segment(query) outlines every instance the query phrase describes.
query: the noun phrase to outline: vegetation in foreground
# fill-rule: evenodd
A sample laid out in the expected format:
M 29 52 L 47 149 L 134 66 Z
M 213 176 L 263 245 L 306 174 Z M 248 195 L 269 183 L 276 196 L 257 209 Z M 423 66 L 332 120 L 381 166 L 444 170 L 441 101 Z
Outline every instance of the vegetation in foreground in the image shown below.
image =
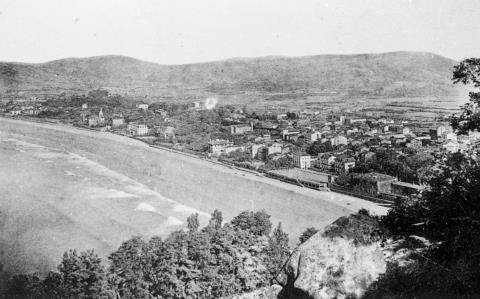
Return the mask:
M 158 236 L 146 241 L 139 237 L 134 237 L 124 243 L 108 257 L 107 267 L 93 250 L 82 252 L 71 250 L 65 253 L 57 271 L 52 271 L 42 277 L 38 274 L 23 274 L 14 276 L 6 283 L 5 298 L 216 298 L 249 291 L 271 285 L 278 272 L 289 255 L 288 235 L 283 231 L 280 223 L 273 230 L 269 215 L 264 212 L 243 212 L 224 225 L 221 212 L 215 210 L 209 223 L 205 228 L 199 229 L 198 215 L 194 214 L 187 219 L 188 231 L 175 231 L 162 241 Z
M 414 261 L 403 267 L 392 263 L 385 275 L 370 288 L 365 298 L 478 298 L 480 293 L 480 164 L 477 156 L 467 156 L 457 153 L 448 157 L 439 170 L 429 182 L 430 188 L 419 197 L 397 203 L 381 221 L 390 236 L 404 241 L 404 245 L 412 251 L 410 258 Z M 480 91 L 470 92 L 470 103 L 464 106 L 462 114 L 452 118 L 452 125 L 461 135 L 480 128 L 480 114 L 477 110 L 480 103 Z M 480 59 L 471 58 L 462 62 L 455 68 L 453 79 L 455 83 L 473 84 L 475 88 L 480 88 Z

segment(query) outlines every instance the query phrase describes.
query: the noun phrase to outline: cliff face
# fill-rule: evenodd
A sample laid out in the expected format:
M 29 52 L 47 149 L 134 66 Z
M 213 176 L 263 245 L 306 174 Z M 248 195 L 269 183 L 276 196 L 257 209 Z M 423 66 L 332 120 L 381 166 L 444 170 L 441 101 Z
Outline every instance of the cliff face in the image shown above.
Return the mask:
M 296 298 L 300 299 L 361 298 L 371 284 L 377 280 L 381 274 L 386 273 L 388 262 L 395 262 L 402 266 L 409 263 L 409 253 L 404 249 L 398 250 L 397 243 L 390 240 L 383 242 L 379 224 L 375 218 L 361 212 L 347 217 L 340 217 L 323 231 L 316 234 L 296 248 L 277 277 L 277 281 L 282 286 L 276 285 L 256 290 L 254 292 L 233 296 L 229 299 L 281 299 Z
M 349 296 L 360 297 L 371 283 L 377 279 L 380 274 L 386 272 L 386 263 L 382 249 L 378 243 L 367 245 L 356 245 L 353 241 L 337 237 L 333 238 L 324 237 L 320 234 L 316 234 L 294 252 L 286 267 L 287 281 L 284 291 L 285 295 L 303 294 L 304 298 L 345 298 Z
M 387 261 L 387 254 L 382 246 L 376 220 L 366 215 L 357 214 L 346 217 L 341 217 L 330 226 L 322 233 L 318 233 L 297 248 L 287 263 L 283 279 L 279 281 L 284 285 L 279 297 L 290 298 L 357 298 L 363 295 L 368 286 L 377 279 L 379 275 L 386 271 Z

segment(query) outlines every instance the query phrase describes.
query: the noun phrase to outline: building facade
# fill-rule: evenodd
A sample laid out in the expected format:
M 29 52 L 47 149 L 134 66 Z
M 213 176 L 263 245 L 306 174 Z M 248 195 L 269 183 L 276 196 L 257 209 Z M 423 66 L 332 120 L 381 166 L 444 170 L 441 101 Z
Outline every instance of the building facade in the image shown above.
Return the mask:
M 235 135 L 239 135 L 254 131 L 253 130 L 253 126 L 251 125 L 246 124 L 243 124 L 239 125 L 233 125 L 229 126 L 230 132 L 230 134 Z
M 299 168 L 304 169 L 311 168 L 311 156 L 307 154 L 303 153 L 294 153 L 293 156 L 293 160 L 294 166 Z
M 233 146 L 233 142 L 228 140 L 216 139 L 217 140 L 212 140 L 208 142 L 208 152 L 212 154 L 218 154 L 218 155 L 224 152 L 227 147 L 232 146 Z

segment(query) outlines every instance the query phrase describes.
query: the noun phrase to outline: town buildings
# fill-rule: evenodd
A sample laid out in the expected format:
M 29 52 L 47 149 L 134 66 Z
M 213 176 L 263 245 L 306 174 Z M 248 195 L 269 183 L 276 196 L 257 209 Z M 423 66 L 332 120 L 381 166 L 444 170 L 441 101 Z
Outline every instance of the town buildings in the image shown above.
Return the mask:
M 334 168 L 335 172 L 340 173 L 345 173 L 347 172 L 354 167 L 356 162 L 354 158 L 346 155 L 341 155 L 336 157 L 334 164 Z
M 219 155 L 225 152 L 225 149 L 230 146 L 233 146 L 233 142 L 228 140 L 216 139 L 217 140 L 212 140 L 208 142 L 208 152 L 212 154 Z
M 334 171 L 334 167 L 336 158 L 336 156 L 330 153 L 322 153 L 318 154 L 317 166 L 321 171 L 330 172 Z
M 124 125 L 125 123 L 125 119 L 122 117 L 120 117 L 116 116 L 112 118 L 112 127 L 119 127 Z
M 99 126 L 104 124 L 105 120 L 105 118 L 103 112 L 103 108 L 100 108 L 98 115 L 93 115 L 88 118 L 88 126 L 91 127 Z
M 392 119 L 391 115 L 383 115 L 379 112 L 368 114 L 342 111 L 298 111 L 294 113 L 279 109 L 277 113 L 266 110 L 263 115 L 246 113 L 237 109 L 222 107 L 217 116 L 215 108 L 207 112 L 212 114 L 213 124 L 208 124 L 208 134 L 199 133 L 194 126 L 203 113 L 203 102 L 197 102 L 197 110 L 188 104 L 186 110 L 191 118 L 180 117 L 176 107 L 173 109 L 167 105 L 152 104 L 150 108 L 155 113 L 143 113 L 149 109 L 149 104 L 139 103 L 136 107 L 120 108 L 103 106 L 104 110 L 86 105 L 71 107 L 38 107 L 32 103 L 18 104 L 6 103 L 0 109 L 4 115 L 17 116 L 22 115 L 37 116 L 37 112 L 48 117 L 59 114 L 78 117 L 71 123 L 82 126 L 87 125 L 98 130 L 109 130 L 116 133 L 132 136 L 144 136 L 156 132 L 149 137 L 157 144 L 172 140 L 176 149 L 195 151 L 200 155 L 204 155 L 208 144 L 208 155 L 223 155 L 222 159 L 238 162 L 267 165 L 263 170 L 294 168 L 335 176 L 360 170 L 366 163 L 365 172 L 375 162 L 380 160 L 384 152 L 393 152 L 392 159 L 400 157 L 404 160 L 418 153 L 437 156 L 457 152 L 468 152 L 473 148 L 477 147 L 480 133 L 474 131 L 465 137 L 458 137 L 452 131 L 447 122 L 437 120 L 427 124 L 397 118 Z M 418 188 L 401 182 L 391 184 L 391 194 L 414 194 Z M 106 126 L 105 119 L 110 119 L 112 128 Z M 388 192 L 377 185 L 378 192 Z
M 254 131 L 253 130 L 253 124 L 240 124 L 236 125 L 233 125 L 229 126 L 230 132 L 230 134 L 235 135 L 243 134 Z
M 294 166 L 302 169 L 311 168 L 311 156 L 305 153 L 301 152 L 296 152 L 294 153 L 293 154 L 293 162 Z
M 133 136 L 144 136 L 148 134 L 148 126 L 144 124 L 140 124 L 135 122 L 130 122 L 127 127 L 127 134 Z
M 308 143 L 312 143 L 320 139 L 321 139 L 322 135 L 319 131 L 313 131 L 315 132 L 308 133 L 307 136 L 307 141 Z
M 138 103 L 137 102 L 136 107 L 139 109 L 144 111 L 148 110 L 149 105 L 145 103 Z
M 276 154 L 281 154 L 283 149 L 283 145 L 280 143 L 273 143 L 273 144 L 265 146 L 262 147 L 260 151 L 262 160 L 267 160 L 268 156 Z

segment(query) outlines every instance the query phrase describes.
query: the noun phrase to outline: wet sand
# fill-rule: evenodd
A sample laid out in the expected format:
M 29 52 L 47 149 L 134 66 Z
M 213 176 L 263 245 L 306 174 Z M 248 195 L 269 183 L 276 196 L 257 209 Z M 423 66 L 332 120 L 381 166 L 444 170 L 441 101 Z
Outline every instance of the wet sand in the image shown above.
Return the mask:
M 2 259 L 8 258 L 8 268 L 21 271 L 50 269 L 56 265 L 63 251 L 69 248 L 87 249 L 95 248 L 103 257 L 132 235 L 152 236 L 156 235 L 165 236 L 173 230 L 183 228 L 186 217 L 194 212 L 200 213 L 203 225 L 208 221 L 208 215 L 215 209 L 221 210 L 226 221 L 244 210 L 264 210 L 271 215 L 274 224 L 280 221 L 294 243 L 302 231 L 309 226 L 322 228 L 340 216 L 365 208 L 377 214 L 385 213 L 386 209 L 364 200 L 332 192 L 317 191 L 284 183 L 199 159 L 151 147 L 139 141 L 112 134 L 79 129 L 62 125 L 52 125 L 0 118 L 0 212 Z

